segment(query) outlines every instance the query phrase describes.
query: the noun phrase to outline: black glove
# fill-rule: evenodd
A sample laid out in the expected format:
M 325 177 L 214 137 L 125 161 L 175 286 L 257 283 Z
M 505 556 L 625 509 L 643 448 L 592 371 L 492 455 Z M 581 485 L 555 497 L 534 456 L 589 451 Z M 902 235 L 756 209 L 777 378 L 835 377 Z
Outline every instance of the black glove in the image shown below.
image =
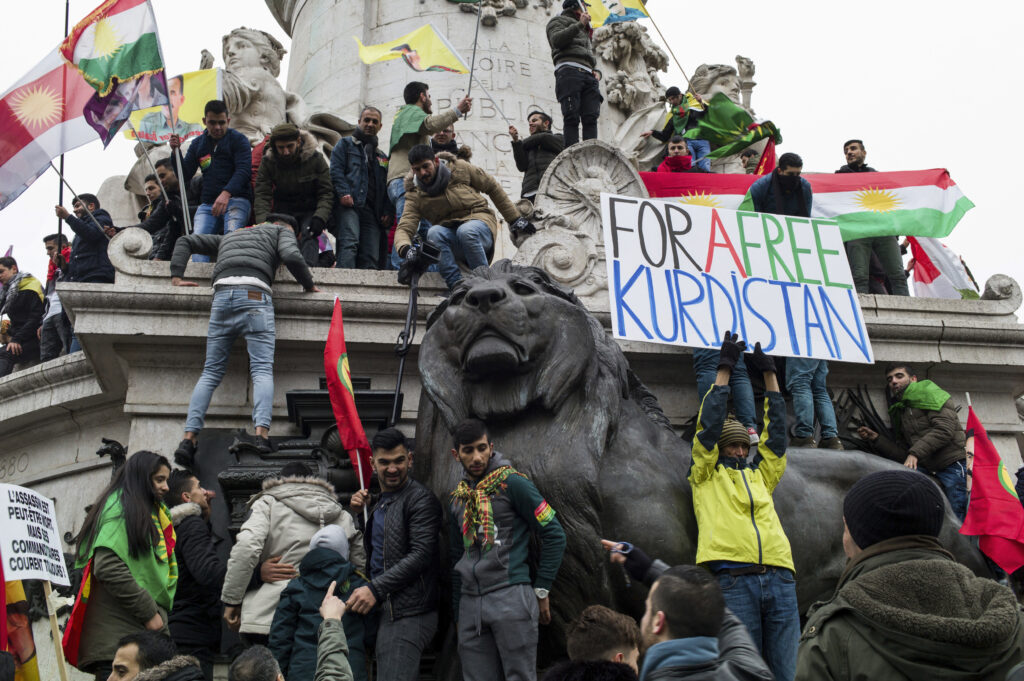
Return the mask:
M 721 344 L 720 357 L 718 367 L 720 369 L 724 367 L 733 370 L 746 348 L 745 341 L 738 341 L 738 334 L 731 333 L 726 331 Z
M 644 552 L 635 545 L 626 555 L 626 561 L 624 565 L 631 579 L 642 583 L 654 561 Z
M 324 231 L 326 224 L 324 220 L 318 216 L 311 217 L 309 224 L 309 228 L 310 234 L 314 237 L 319 237 Z
M 399 268 L 397 278 L 398 282 L 403 285 L 410 285 L 414 274 L 415 273 L 423 272 L 420 266 L 420 254 L 419 249 L 411 246 L 406 249 L 405 256 Z
M 537 231 L 536 226 L 531 223 L 526 217 L 520 217 L 510 224 L 510 230 L 513 237 L 519 236 L 520 235 L 525 236 L 534 235 Z
M 762 373 L 768 372 L 775 373 L 776 369 L 774 361 L 772 357 L 765 354 L 762 349 L 760 342 L 756 342 L 753 354 L 747 357 L 745 361 L 748 368 L 752 368 Z

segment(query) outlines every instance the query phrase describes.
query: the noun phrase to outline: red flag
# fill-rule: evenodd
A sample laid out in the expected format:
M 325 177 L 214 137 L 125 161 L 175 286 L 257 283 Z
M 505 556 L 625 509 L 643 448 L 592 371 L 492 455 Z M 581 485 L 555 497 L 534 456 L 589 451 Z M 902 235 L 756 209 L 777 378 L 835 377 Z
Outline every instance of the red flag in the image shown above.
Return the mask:
M 968 511 L 960 531 L 964 535 L 976 535 L 980 537 L 979 544 L 980 550 L 1009 574 L 1024 566 L 1024 508 L 1015 490 L 1013 478 L 1006 468 L 971 406 L 968 413 L 967 430 L 974 432 L 975 454 L 973 468 L 973 480 Z
M 775 150 L 776 144 L 774 138 L 770 137 L 765 147 L 761 157 L 756 171 L 756 175 L 764 175 L 773 171 L 776 166 L 776 155 Z
M 370 456 L 371 452 L 369 444 L 357 412 L 345 341 L 341 305 L 340 300 L 336 298 L 329 332 L 324 353 L 324 367 L 331 404 L 337 423 L 338 431 L 343 448 L 348 452 L 353 468 L 360 474 L 360 484 L 364 489 L 368 485 L 371 475 Z
M 82 581 L 62 638 L 62 646 L 65 657 L 70 665 L 77 667 L 79 661 L 81 637 L 83 633 L 85 617 L 89 598 L 91 594 L 91 575 L 92 559 L 90 559 L 83 570 Z

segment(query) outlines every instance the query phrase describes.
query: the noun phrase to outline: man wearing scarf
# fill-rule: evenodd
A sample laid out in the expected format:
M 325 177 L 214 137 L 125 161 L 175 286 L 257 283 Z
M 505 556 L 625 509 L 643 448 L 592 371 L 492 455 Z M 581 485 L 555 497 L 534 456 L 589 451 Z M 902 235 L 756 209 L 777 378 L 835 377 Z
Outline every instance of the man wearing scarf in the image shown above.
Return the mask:
M 379 149 L 377 134 L 381 128 L 381 112 L 373 107 L 367 107 L 361 112 L 356 129 L 350 137 L 343 137 L 336 145 L 331 156 L 330 175 L 339 204 L 335 209 L 337 237 L 336 268 L 383 269 L 387 243 L 386 230 L 394 221 L 394 208 L 387 191 L 388 157 Z
M 789 447 L 815 447 L 814 428 L 816 417 L 821 431 L 817 448 L 842 450 L 834 408 L 827 389 L 828 364 L 826 360 L 799 357 L 786 359 L 785 384 L 792 396 L 795 415 L 794 437 Z M 777 170 L 754 182 L 750 189 L 754 210 L 758 212 L 809 218 L 811 213 L 812 191 L 810 184 L 800 176 L 803 164 L 802 159 L 796 153 L 785 153 L 779 158 Z
M 962 521 L 966 515 L 968 500 L 966 481 L 966 434 L 958 419 L 950 394 L 929 380 L 919 381 L 913 368 L 907 363 L 893 363 L 886 368 L 886 379 L 889 392 L 895 401 L 889 408 L 890 419 L 897 442 L 880 437 L 878 433 L 865 426 L 858 428 L 858 435 L 872 444 L 873 448 L 886 457 L 903 464 L 910 469 L 922 470 L 934 476 L 942 487 L 954 512 Z
M 553 510 L 528 478 L 514 469 L 494 447 L 481 420 L 467 419 L 455 426 L 452 456 L 464 467 L 463 479 L 450 496 L 450 555 L 453 566 L 452 591 L 458 631 L 458 646 L 464 681 L 536 680 L 537 622 L 548 624 L 551 620 L 549 592 L 559 569 L 566 543 L 565 534 Z M 531 583 L 528 559 L 531 532 L 536 534 L 541 546 L 535 577 Z
M 30 274 L 20 272 L 14 258 L 4 256 L 0 261 L 0 283 L 3 287 L 0 291 L 0 315 L 8 316 L 10 323 L 8 331 L 9 341 L 0 351 L 0 377 L 10 374 L 16 364 L 37 361 L 40 355 L 40 347 L 37 333 L 42 323 L 44 294 L 42 284 Z

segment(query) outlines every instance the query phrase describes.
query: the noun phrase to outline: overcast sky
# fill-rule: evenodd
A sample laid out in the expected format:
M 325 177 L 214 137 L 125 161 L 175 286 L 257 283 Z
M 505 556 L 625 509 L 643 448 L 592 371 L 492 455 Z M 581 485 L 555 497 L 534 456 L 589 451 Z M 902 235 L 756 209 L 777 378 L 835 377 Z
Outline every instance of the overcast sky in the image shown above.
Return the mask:
M 1023 47 L 1019 34 L 1021 11 L 1015 3 L 1000 4 L 927 1 L 832 3 L 787 1 L 768 4 L 743 0 L 718 5 L 652 0 L 649 8 L 689 75 L 703 62 L 733 64 L 737 54 L 754 59 L 757 69 L 752 105 L 759 116 L 773 120 L 785 136 L 779 152 L 795 151 L 805 159 L 805 172 L 831 172 L 844 163 L 841 144 L 851 137 L 865 140 L 869 164 L 881 171 L 945 167 L 977 207 L 968 213 L 945 243 L 965 258 L 982 287 L 991 274 L 1004 273 L 1024 281 L 1024 225 L 1018 203 L 1024 191 L 1021 173 L 1019 119 L 1024 108 Z M 221 35 L 240 24 L 284 36 L 262 1 L 215 3 L 197 0 L 153 0 L 168 69 L 172 74 L 198 68 L 200 49 L 208 48 L 219 58 Z M 41 60 L 63 37 L 63 1 L 5 3 L 5 40 L 0 41 L 1 92 Z M 42 277 L 46 272 L 41 237 L 56 230 L 57 177 L 49 171 L 0 215 L 0 253 L 12 242 L 21 267 Z M 130 143 L 119 138 L 105 152 L 97 142 L 67 154 L 67 178 L 78 192 L 95 191 L 103 177 L 124 173 L 134 158 Z M 71 0 L 72 25 L 98 4 L 98 0 Z M 685 85 L 674 64 L 664 83 Z M 282 66 L 282 83 L 287 73 L 287 55 Z

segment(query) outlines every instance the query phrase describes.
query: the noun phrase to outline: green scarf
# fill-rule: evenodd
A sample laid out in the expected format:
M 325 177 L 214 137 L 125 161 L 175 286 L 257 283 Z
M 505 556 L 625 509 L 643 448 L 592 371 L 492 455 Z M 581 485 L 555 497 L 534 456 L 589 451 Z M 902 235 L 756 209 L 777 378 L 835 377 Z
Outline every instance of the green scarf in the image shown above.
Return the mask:
M 407 104 L 400 108 L 396 114 L 393 121 L 390 140 L 390 148 L 393 150 L 403 135 L 408 134 L 419 134 L 421 126 L 428 114 L 416 104 Z
M 939 411 L 950 398 L 950 394 L 942 389 L 929 379 L 908 384 L 900 399 L 889 407 L 889 412 L 894 432 L 898 434 L 901 428 L 901 416 L 904 408 L 915 408 L 930 411 Z
M 76 568 L 81 568 L 91 560 L 96 549 L 102 547 L 113 551 L 127 566 L 137 584 L 150 594 L 158 605 L 167 611 L 171 610 L 176 589 L 178 574 L 176 559 L 174 554 L 175 534 L 167 507 L 161 502 L 154 506 L 151 515 L 160 540 L 153 546 L 153 550 L 137 557 L 132 557 L 129 547 L 120 492 L 115 492 L 107 498 L 100 520 L 100 525 L 95 539 L 87 552 L 83 552 L 76 562 Z

